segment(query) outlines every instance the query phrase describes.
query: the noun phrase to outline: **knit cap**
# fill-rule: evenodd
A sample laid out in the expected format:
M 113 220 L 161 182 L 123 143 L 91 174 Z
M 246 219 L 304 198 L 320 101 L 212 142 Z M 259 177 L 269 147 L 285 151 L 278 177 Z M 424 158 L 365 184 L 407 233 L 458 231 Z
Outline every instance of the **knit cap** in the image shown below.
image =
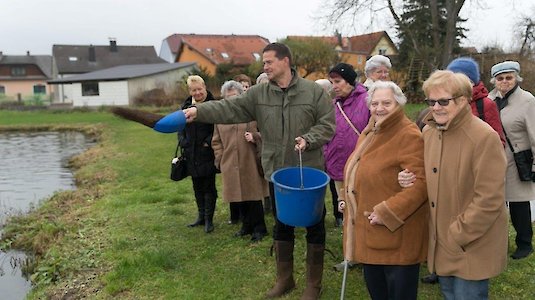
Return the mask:
M 452 60 L 446 69 L 456 73 L 461 73 L 465 75 L 475 84 L 479 83 L 480 79 L 479 68 L 477 62 L 471 58 L 466 57 L 463 57 Z
M 355 85 L 355 81 L 357 77 L 357 74 L 354 69 L 350 64 L 343 63 L 339 63 L 329 71 L 329 74 L 334 73 L 338 75 L 351 85 L 353 86 Z

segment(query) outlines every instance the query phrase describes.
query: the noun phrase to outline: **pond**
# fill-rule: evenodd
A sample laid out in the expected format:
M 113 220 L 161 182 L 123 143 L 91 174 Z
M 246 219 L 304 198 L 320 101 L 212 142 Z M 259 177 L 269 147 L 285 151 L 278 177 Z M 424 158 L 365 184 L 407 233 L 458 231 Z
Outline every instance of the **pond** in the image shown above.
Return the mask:
M 9 215 L 25 213 L 39 204 L 40 201 L 47 198 L 57 191 L 64 190 L 70 190 L 75 188 L 73 175 L 68 166 L 69 158 L 82 152 L 94 144 L 93 140 L 78 132 L 34 132 L 30 133 L 18 132 L 0 133 L 0 231 Z M 24 299 L 31 287 L 30 282 L 22 276 L 19 263 L 26 258 L 23 252 L 17 251 L 0 252 L 0 293 L 2 299 Z

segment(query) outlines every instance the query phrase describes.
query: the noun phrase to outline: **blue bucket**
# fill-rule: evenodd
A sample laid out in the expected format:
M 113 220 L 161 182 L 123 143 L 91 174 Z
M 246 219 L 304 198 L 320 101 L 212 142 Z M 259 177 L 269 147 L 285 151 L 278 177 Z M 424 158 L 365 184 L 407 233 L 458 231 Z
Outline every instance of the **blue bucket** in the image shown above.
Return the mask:
M 277 218 L 283 223 L 291 226 L 300 227 L 308 227 L 317 224 L 322 218 L 324 207 L 324 198 L 327 186 L 330 180 L 329 176 L 324 172 L 317 169 L 306 167 L 302 167 L 303 177 L 303 188 L 301 188 L 301 176 L 299 167 L 290 167 L 277 170 L 272 174 L 271 179 L 274 185 Z
M 184 113 L 181 109 L 165 116 L 157 122 L 154 126 L 153 130 L 163 133 L 172 133 L 176 132 L 181 131 L 185 128 L 186 124 L 186 118 Z

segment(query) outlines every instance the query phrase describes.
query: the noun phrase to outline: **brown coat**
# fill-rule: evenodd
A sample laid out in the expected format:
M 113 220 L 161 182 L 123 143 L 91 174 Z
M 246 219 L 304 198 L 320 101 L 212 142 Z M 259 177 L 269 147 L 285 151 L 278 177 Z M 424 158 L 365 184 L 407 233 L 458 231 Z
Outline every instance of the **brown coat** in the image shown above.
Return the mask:
M 344 237 L 345 259 L 369 264 L 390 265 L 409 265 L 425 261 L 427 253 L 428 225 L 428 210 L 423 157 L 423 143 L 419 128 L 404 115 L 403 108 L 399 108 L 380 124 L 376 124 L 372 118 L 360 137 L 356 149 L 347 161 L 344 173 L 345 184 L 342 193 L 346 201 L 344 220 Z M 405 168 L 415 173 L 417 178 L 413 186 L 406 188 L 401 188 L 398 182 L 398 173 Z M 373 211 L 377 213 L 385 225 L 371 225 L 364 213 Z
M 259 137 L 256 122 L 232 124 L 219 124 L 215 125 L 212 141 L 212 147 L 214 151 L 215 159 L 215 166 L 220 170 L 222 175 L 223 195 L 224 202 L 236 202 L 262 200 L 268 194 L 267 183 L 258 171 L 257 160 L 257 149 L 255 143 L 247 142 L 244 136 L 246 131 L 252 132 L 257 140 Z
M 432 120 L 428 120 L 423 132 L 425 157 L 425 167 L 430 209 L 428 267 L 431 272 L 435 271 L 439 276 L 455 276 L 467 280 L 482 280 L 496 276 L 506 268 L 507 257 L 508 229 L 507 213 L 504 200 L 504 182 L 507 165 L 503 146 L 498 135 L 487 123 L 472 115 L 469 105 L 465 105 L 450 122 L 440 129 Z

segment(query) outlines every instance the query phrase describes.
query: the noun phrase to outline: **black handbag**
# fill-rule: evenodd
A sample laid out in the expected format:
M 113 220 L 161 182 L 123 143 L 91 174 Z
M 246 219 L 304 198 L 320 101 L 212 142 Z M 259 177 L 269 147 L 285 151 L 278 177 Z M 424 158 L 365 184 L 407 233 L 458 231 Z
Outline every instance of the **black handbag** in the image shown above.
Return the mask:
M 529 149 L 515 153 L 512 144 L 505 133 L 507 142 L 514 156 L 515 163 L 517 168 L 520 181 L 535 181 L 535 176 L 532 174 L 533 156 L 531 149 Z
M 183 156 L 183 151 L 181 148 L 181 155 L 182 156 L 178 157 L 178 151 L 179 145 L 177 145 L 177 147 L 175 151 L 175 156 L 173 160 L 172 159 L 171 168 L 170 179 L 174 181 L 179 181 L 185 178 L 189 175 L 187 168 L 187 161 L 184 155 Z

